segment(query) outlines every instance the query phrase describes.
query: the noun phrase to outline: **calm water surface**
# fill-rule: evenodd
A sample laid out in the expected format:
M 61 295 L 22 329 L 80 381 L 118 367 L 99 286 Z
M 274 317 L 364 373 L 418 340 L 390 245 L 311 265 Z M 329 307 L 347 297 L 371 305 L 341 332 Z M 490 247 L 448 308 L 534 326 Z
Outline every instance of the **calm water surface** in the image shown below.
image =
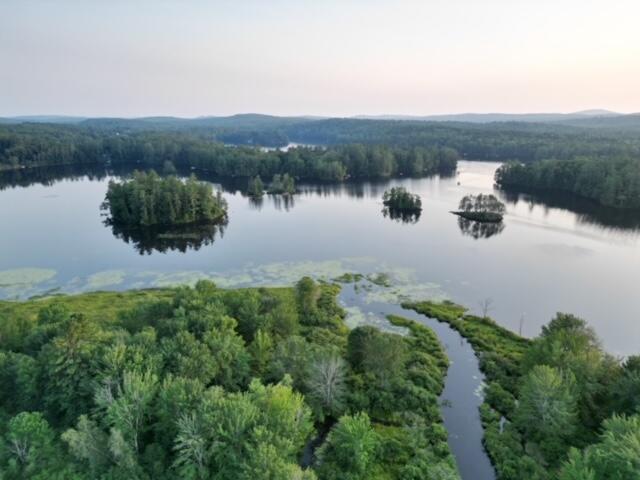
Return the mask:
M 394 283 L 383 300 L 393 302 L 402 297 L 425 298 L 449 298 L 478 311 L 481 300 L 491 298 L 491 315 L 501 324 L 532 337 L 557 311 L 572 312 L 585 318 L 594 326 L 608 350 L 620 356 L 640 352 L 640 219 L 637 214 L 616 214 L 573 199 L 499 194 L 507 203 L 507 213 L 502 231 L 488 230 L 462 223 L 449 212 L 465 194 L 493 191 L 493 174 L 498 164 L 460 161 L 458 176 L 333 185 L 300 185 L 302 192 L 290 201 L 268 196 L 259 205 L 242 195 L 234 185 L 222 184 L 230 209 L 230 223 L 202 244 L 181 245 L 185 252 L 167 249 L 163 252 L 116 236 L 102 221 L 99 210 L 109 179 L 102 174 L 70 178 L 30 183 L 47 177 L 42 172 L 5 176 L 0 198 L 0 298 L 21 298 L 52 291 L 70 292 L 167 285 L 211 277 L 222 286 L 290 283 L 307 273 L 332 278 L 345 271 L 388 272 Z M 382 215 L 381 195 L 391 185 L 402 185 L 422 196 L 424 212 L 412 223 Z

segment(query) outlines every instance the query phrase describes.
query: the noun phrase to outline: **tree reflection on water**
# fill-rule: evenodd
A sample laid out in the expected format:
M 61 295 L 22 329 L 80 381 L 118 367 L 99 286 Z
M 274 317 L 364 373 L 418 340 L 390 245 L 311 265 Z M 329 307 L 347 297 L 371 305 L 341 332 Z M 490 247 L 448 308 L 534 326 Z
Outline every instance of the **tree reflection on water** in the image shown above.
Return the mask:
M 400 210 L 388 207 L 382 209 L 383 216 L 392 220 L 403 223 L 413 224 L 417 223 L 421 215 L 421 211 L 412 211 Z
M 458 225 L 463 235 L 468 235 L 475 239 L 488 238 L 499 234 L 504 230 L 505 226 L 503 222 L 482 222 L 470 220 L 462 217 L 458 217 Z
M 176 250 L 183 253 L 189 250 L 198 250 L 202 247 L 213 244 L 217 234 L 223 237 L 227 222 L 217 224 L 207 224 L 189 225 L 177 227 L 131 227 L 109 224 L 115 237 L 133 245 L 140 255 L 150 255 L 154 252 L 164 253 Z

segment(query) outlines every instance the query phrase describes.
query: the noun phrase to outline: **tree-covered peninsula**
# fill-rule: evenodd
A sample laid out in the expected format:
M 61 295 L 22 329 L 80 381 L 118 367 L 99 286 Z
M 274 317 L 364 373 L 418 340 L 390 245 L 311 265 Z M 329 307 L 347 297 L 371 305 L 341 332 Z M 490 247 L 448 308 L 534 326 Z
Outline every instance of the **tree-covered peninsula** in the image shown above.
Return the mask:
M 606 206 L 622 209 L 640 209 L 640 157 L 616 156 L 618 157 L 581 157 L 569 161 L 547 160 L 525 165 L 520 163 L 507 163 L 497 170 L 495 180 L 499 186 L 512 190 L 542 190 L 568 192 L 587 198 Z
M 8 479 L 225 480 L 459 479 L 449 448 L 438 402 L 448 364 L 443 348 L 431 329 L 395 316 L 389 321 L 404 329 L 405 335 L 386 333 L 367 325 L 348 330 L 336 298 L 339 287 L 303 278 L 292 288 L 224 290 L 205 280 L 190 288 L 63 295 L 22 302 L 0 301 L 0 477 Z
M 108 222 L 115 225 L 135 227 L 170 226 L 197 224 L 209 224 L 223 221 L 227 214 L 227 205 L 220 192 L 214 193 L 211 184 L 200 182 L 193 176 L 183 181 L 174 176 L 162 178 L 153 171 L 148 172 L 135 172 L 132 178 L 118 182 L 110 181 L 102 208 L 108 212 Z

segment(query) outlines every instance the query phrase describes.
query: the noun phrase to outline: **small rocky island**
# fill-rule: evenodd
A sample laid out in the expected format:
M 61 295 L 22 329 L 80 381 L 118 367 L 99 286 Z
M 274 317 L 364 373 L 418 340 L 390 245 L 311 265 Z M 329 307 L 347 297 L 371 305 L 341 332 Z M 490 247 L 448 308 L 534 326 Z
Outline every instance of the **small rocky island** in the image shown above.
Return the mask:
M 468 220 L 479 222 L 494 223 L 502 222 L 504 214 L 506 210 L 505 205 L 492 194 L 480 194 L 476 195 L 468 195 L 462 198 L 459 204 L 459 210 L 450 212 Z
M 409 192 L 403 187 L 394 187 L 389 190 L 385 191 L 383 195 L 383 203 L 385 207 L 398 211 L 410 213 L 416 213 L 421 212 L 422 208 L 420 196 Z
M 384 207 L 382 211 L 384 216 L 403 223 L 417 223 L 421 215 L 422 207 L 420 196 L 409 192 L 403 187 L 394 187 L 389 190 L 385 191 L 383 197 L 383 203 Z

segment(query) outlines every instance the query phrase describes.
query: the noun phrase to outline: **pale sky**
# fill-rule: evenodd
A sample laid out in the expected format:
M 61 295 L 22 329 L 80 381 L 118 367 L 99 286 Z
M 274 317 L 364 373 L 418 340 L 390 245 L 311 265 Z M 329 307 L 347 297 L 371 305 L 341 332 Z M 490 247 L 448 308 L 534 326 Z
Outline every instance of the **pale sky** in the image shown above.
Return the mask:
M 186 117 L 254 112 L 282 115 L 432 114 L 471 112 L 567 112 L 600 107 L 628 113 L 640 111 L 640 0 L 153 0 L 0 0 L 0 116 L 38 114 L 105 116 L 177 115 Z

